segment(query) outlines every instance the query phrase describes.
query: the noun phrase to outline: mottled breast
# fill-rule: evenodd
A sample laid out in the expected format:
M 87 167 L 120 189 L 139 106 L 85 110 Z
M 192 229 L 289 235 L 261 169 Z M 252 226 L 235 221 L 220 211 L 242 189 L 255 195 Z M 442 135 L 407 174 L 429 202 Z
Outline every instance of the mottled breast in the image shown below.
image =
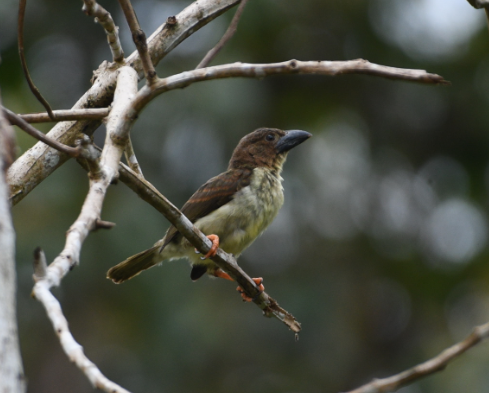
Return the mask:
M 281 183 L 282 179 L 277 171 L 266 168 L 254 168 L 250 185 L 238 191 L 231 201 L 207 216 L 196 221 L 195 225 L 206 234 L 217 234 L 220 239 L 220 246 L 223 250 L 236 256 L 242 253 L 270 224 L 277 214 L 284 201 L 283 190 Z

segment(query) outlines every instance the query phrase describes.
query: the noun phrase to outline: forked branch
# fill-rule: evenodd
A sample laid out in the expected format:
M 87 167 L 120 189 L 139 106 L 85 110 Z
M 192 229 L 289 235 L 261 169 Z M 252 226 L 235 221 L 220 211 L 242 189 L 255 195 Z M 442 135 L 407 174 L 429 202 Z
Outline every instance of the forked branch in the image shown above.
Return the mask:
M 63 144 L 55 140 L 48 137 L 40 131 L 35 128 L 28 123 L 19 116 L 9 110 L 5 108 L 0 106 L 0 110 L 3 110 L 7 119 L 9 120 L 10 124 L 15 125 L 33 137 L 51 147 L 61 152 L 69 155 L 72 157 L 76 157 L 80 156 L 82 152 L 81 148 L 74 148 Z
M 148 50 L 154 66 L 185 39 L 239 2 L 239 0 L 200 0 L 191 4 L 177 15 L 171 19 L 171 23 L 165 23 L 157 29 L 148 39 Z M 18 159 L 14 162 L 7 175 L 11 190 L 10 199 L 12 204 L 16 204 L 28 194 L 59 167 L 65 163 L 68 157 L 42 144 L 37 144 L 28 150 Z M 116 74 L 115 70 L 103 63 L 97 72 L 97 77 L 92 87 L 78 101 L 72 109 L 84 109 L 98 107 L 107 107 L 111 102 L 116 83 Z M 83 120 L 83 121 L 59 123 L 46 135 L 70 146 L 82 133 L 90 135 L 100 124 L 100 120 Z M 137 71 L 140 78 L 144 75 L 141 60 L 137 51 L 127 57 L 126 62 Z

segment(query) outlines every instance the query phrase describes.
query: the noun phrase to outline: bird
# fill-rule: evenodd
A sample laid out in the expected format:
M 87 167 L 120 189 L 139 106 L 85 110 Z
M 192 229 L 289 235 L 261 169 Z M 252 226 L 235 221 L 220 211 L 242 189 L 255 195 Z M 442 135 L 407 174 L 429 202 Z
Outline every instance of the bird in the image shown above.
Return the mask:
M 284 201 L 281 172 L 289 151 L 311 137 L 311 133 L 300 130 L 292 130 L 286 131 L 274 128 L 259 128 L 243 137 L 235 148 L 226 171 L 210 179 L 197 190 L 184 205 L 180 211 L 213 242 L 209 252 L 203 258 L 174 226 L 170 226 L 164 237 L 148 249 L 132 256 L 111 268 L 107 273 L 107 278 L 119 284 L 166 260 L 185 258 L 189 260 L 192 267 L 190 277 L 194 282 L 205 274 L 226 279 L 233 280 L 228 274 L 223 271 L 209 258 L 215 255 L 218 247 L 237 258 L 271 223 L 276 216 Z M 254 278 L 256 285 L 263 291 L 262 278 Z M 242 291 L 238 288 L 244 300 L 251 301 Z

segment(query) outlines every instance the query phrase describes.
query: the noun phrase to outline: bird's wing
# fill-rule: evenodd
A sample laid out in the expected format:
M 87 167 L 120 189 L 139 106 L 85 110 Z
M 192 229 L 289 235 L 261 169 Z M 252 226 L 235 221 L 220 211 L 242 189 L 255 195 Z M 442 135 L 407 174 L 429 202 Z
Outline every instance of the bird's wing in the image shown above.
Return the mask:
M 185 204 L 181 210 L 192 223 L 216 210 L 227 203 L 232 200 L 236 192 L 250 184 L 252 171 L 251 169 L 231 169 L 210 179 L 195 192 Z M 180 240 L 181 235 L 173 225 L 168 229 L 161 251 L 170 242 L 176 242 Z

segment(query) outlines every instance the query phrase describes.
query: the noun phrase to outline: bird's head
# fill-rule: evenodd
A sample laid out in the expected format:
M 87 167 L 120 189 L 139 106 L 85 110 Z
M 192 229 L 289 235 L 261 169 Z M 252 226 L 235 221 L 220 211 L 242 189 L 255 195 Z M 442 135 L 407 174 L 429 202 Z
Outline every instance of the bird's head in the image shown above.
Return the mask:
M 280 171 L 288 152 L 294 147 L 300 144 L 312 136 L 309 132 L 298 130 L 284 131 L 279 129 L 269 128 L 260 128 L 243 137 L 234 151 L 229 164 L 229 169 L 265 167 Z

